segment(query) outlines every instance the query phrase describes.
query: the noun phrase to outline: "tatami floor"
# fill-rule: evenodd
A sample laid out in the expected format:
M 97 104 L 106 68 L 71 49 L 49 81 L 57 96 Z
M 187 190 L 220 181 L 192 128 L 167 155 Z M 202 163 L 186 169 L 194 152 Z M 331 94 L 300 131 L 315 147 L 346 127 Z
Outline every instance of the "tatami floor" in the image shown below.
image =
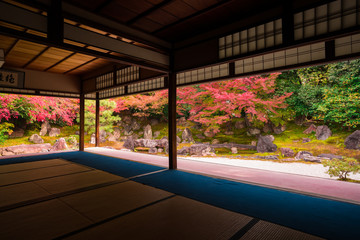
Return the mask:
M 311 235 L 278 225 L 226 210 L 133 181 L 137 176 L 130 178 L 125 178 L 92 168 L 61 159 L 48 160 L 4 165 L 0 166 L 0 239 L 147 239 L 313 239 L 321 239 Z

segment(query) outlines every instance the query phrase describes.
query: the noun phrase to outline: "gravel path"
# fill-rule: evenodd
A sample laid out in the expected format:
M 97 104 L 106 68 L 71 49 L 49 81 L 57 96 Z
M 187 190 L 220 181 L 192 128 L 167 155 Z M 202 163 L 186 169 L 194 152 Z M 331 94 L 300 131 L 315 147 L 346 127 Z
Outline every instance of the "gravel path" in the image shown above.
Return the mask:
M 326 175 L 327 168 L 320 164 L 311 163 L 313 164 L 300 163 L 293 163 L 283 162 L 281 163 L 263 160 L 250 160 L 234 159 L 219 157 L 181 157 L 181 158 L 189 160 L 207 162 L 236 166 L 252 168 L 273 171 L 310 176 L 331 179 L 336 179 L 336 177 L 331 178 L 327 173 Z M 350 174 L 349 178 L 356 180 L 360 180 L 360 174 Z

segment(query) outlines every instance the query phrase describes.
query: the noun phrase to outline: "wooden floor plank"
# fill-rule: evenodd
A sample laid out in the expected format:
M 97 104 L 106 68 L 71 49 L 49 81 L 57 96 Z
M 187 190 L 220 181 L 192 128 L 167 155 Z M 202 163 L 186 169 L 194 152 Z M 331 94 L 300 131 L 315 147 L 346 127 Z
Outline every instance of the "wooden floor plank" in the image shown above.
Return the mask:
M 83 166 L 75 164 L 69 164 L 67 165 L 56 166 L 45 168 L 35 169 L 24 171 L 8 173 L 0 174 L 0 186 L 31 181 L 45 178 L 57 176 L 74 173 L 87 171 L 91 169 L 90 168 Z
M 181 240 L 185 239 L 189 240 L 194 239 L 229 239 L 237 231 L 248 223 L 252 218 L 189 199 L 177 196 L 166 200 L 113 220 L 69 237 L 68 239 L 101 239 L 106 235 L 106 239 L 155 239 L 160 240 L 164 239 Z
M 96 222 L 137 208 L 172 195 L 171 193 L 131 181 L 125 182 L 113 185 L 68 196 L 60 198 L 70 206 L 89 218 Z
M 1 239 L 35 239 L 39 240 L 46 239 L 51 239 L 91 224 L 91 221 L 85 218 L 75 211 L 58 200 L 52 200 L 32 205 L 0 213 L 0 231 Z
M 37 161 L 22 163 L 11 164 L 3 165 L 0 166 L 0 173 L 5 173 L 19 171 L 34 169 L 38 168 L 55 166 L 60 165 L 71 164 L 71 162 L 61 159 L 51 159 L 49 160 Z
M 94 170 L 96 171 L 85 172 L 69 175 L 51 178 L 52 179 L 45 179 L 36 181 L 34 182 L 52 194 L 56 194 L 68 191 L 70 191 L 103 183 L 119 180 L 124 180 L 125 178 L 108 173 L 98 170 Z
M 264 221 L 260 221 L 252 227 L 242 238 L 239 239 L 244 240 L 276 240 L 281 239 L 302 240 L 320 240 L 324 238 L 317 237 L 306 233 L 305 233 L 298 231 L 279 225 Z
M 29 183 L 25 183 L 13 185 L 2 187 L 0 187 L 0 207 L 2 207 L 14 204 L 21 202 L 32 200 L 38 198 L 44 197 L 49 195 L 49 193 L 37 185 L 31 182 L 27 182 Z

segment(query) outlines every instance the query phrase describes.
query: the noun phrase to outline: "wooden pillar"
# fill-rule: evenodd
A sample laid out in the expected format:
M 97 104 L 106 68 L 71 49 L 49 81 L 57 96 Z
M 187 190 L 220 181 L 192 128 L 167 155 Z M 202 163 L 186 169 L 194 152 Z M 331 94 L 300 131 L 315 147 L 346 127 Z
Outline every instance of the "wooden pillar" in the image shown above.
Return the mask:
M 169 169 L 177 169 L 177 149 L 176 128 L 176 74 L 174 73 L 170 73 L 168 79 L 168 125 L 169 147 Z
M 97 91 L 96 96 L 96 108 L 95 125 L 95 147 L 99 147 L 100 143 L 100 105 L 99 94 Z
M 83 93 L 81 93 L 80 96 L 80 128 L 79 145 L 79 151 L 84 151 L 84 135 L 85 117 L 85 97 Z

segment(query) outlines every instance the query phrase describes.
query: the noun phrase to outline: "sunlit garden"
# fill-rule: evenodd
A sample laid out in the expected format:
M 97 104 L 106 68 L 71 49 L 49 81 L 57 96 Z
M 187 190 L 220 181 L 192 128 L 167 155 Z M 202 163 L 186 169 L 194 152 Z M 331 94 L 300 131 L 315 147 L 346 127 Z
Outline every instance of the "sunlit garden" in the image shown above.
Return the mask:
M 177 92 L 177 137 L 179 157 L 226 159 L 283 163 L 296 163 L 322 165 L 328 169 L 326 174 L 346 181 L 360 170 L 360 60 L 351 61 L 288 71 L 284 72 L 179 88 Z M 0 156 L 8 156 L 32 153 L 77 150 L 79 138 L 79 100 L 50 97 L 4 94 L 0 94 Z M 168 155 L 168 128 L 167 124 L 168 108 L 167 90 L 134 95 L 100 101 L 100 146 L 118 150 L 161 155 Z M 95 147 L 95 101 L 86 100 L 85 124 L 85 147 Z

